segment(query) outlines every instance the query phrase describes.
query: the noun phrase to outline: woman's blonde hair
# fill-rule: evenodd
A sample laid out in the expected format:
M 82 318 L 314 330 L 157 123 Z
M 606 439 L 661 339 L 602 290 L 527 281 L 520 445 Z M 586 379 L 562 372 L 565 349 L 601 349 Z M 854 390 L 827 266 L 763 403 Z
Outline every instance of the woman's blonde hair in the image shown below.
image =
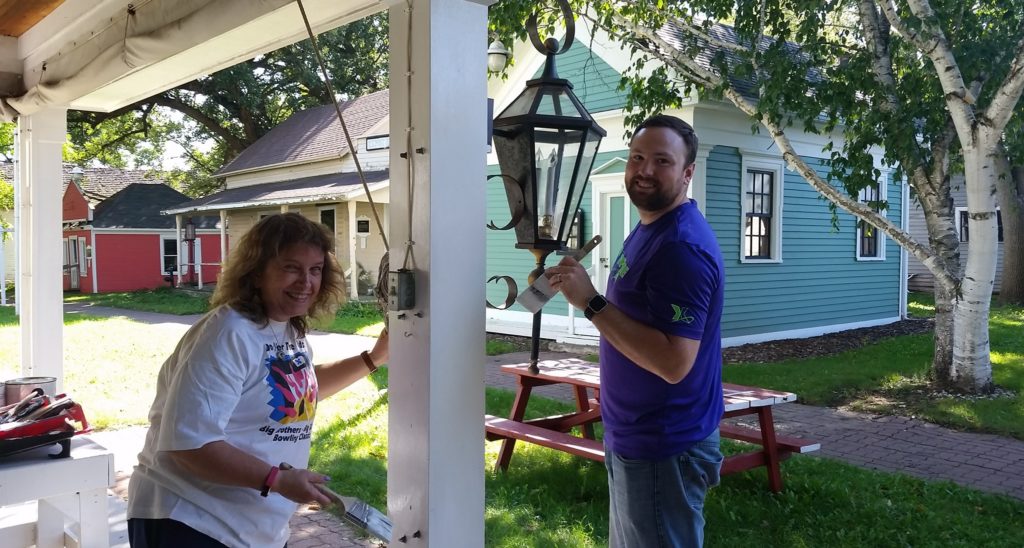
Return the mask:
M 308 319 L 334 312 L 336 305 L 344 300 L 344 280 L 334 253 L 334 237 L 324 225 L 312 221 L 296 213 L 282 213 L 263 218 L 246 233 L 232 251 L 220 276 L 211 303 L 211 308 L 222 305 L 230 306 L 255 322 L 266 325 L 268 318 L 257 282 L 269 262 L 289 247 L 298 244 L 307 244 L 324 251 L 325 257 L 319 291 L 305 316 L 291 318 L 290 322 L 302 336 L 308 331 Z

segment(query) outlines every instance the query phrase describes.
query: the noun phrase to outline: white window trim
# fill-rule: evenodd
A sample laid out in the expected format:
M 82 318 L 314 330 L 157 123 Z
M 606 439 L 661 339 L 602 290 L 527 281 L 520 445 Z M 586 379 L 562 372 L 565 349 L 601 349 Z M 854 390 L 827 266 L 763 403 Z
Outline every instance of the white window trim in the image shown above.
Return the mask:
M 884 232 L 876 228 L 878 235 L 878 249 L 879 253 L 877 257 L 868 257 L 862 256 L 861 241 L 861 235 L 862 227 L 859 219 L 855 217 L 855 259 L 859 262 L 880 262 L 886 260 L 886 237 Z M 888 172 L 883 172 L 883 174 L 877 182 L 879 190 L 879 201 L 887 201 L 888 176 Z M 887 217 L 887 209 L 879 211 L 882 217 Z M 857 201 L 862 201 L 863 198 L 859 196 Z
M 180 243 L 174 235 L 167 235 L 161 234 L 160 238 L 158 258 L 158 268 L 162 275 L 168 275 L 168 272 L 164 269 L 165 249 L 164 241 L 169 241 L 174 242 L 177 250 L 177 254 L 175 258 L 175 263 L 176 271 L 170 275 L 178 275 L 181 269 L 181 248 Z
M 739 253 L 739 262 L 744 263 L 756 264 L 761 263 L 782 263 L 782 231 L 784 180 L 784 163 L 780 157 L 743 149 L 740 153 L 742 158 L 741 167 L 741 178 L 738 188 L 741 211 L 739 222 L 739 234 L 740 238 Z M 773 172 L 773 194 L 772 201 L 773 213 L 771 226 L 772 234 L 769 244 L 772 251 L 771 259 L 746 258 L 744 248 L 746 216 L 748 210 L 745 198 L 745 185 L 748 174 L 751 170 Z
M 79 236 L 78 239 L 79 254 L 78 258 L 79 268 L 79 275 L 88 277 L 88 270 L 89 262 L 86 256 L 86 241 L 85 237 Z
M 961 216 L 962 212 L 968 211 L 968 207 L 959 207 L 955 207 L 954 216 L 956 234 L 959 241 L 961 231 Z M 998 231 L 997 233 L 997 244 L 1001 246 L 1004 242 L 998 240 Z M 970 240 L 959 242 L 962 244 L 970 244 Z M 1000 210 L 999 206 L 994 209 L 998 213 Z M 1004 239 L 1005 241 L 1005 234 Z

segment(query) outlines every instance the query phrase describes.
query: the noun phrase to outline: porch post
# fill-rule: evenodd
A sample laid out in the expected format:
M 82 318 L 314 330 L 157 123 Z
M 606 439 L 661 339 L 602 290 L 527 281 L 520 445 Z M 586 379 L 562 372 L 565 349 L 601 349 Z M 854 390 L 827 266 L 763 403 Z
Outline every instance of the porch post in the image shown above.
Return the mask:
M 20 307 L 21 321 L 21 372 L 27 376 L 56 376 L 58 393 L 63 390 L 63 296 L 62 220 L 61 190 L 62 186 L 62 147 L 66 139 L 66 111 L 62 109 L 47 109 L 18 119 L 17 175 L 16 190 L 19 194 L 20 226 L 16 228 L 20 256 L 19 297 L 24 301 Z
M 484 395 L 483 372 L 485 328 L 485 180 L 487 144 L 486 35 L 487 0 L 414 0 L 390 8 L 390 136 L 390 269 L 410 268 L 415 278 L 416 296 L 414 309 L 389 313 L 391 362 L 389 403 L 388 510 L 394 522 L 392 546 L 476 547 L 484 545 Z
M 228 244 L 227 210 L 221 209 L 219 211 L 220 225 L 220 254 L 221 272 L 227 260 Z M 218 274 L 218 280 L 219 278 L 219 272 Z
M 351 274 L 349 280 L 349 295 L 352 300 L 358 300 L 359 296 L 358 289 L 358 276 L 357 253 L 358 242 L 357 227 L 357 202 L 353 197 L 346 202 L 347 207 L 348 227 L 348 249 L 350 270 Z

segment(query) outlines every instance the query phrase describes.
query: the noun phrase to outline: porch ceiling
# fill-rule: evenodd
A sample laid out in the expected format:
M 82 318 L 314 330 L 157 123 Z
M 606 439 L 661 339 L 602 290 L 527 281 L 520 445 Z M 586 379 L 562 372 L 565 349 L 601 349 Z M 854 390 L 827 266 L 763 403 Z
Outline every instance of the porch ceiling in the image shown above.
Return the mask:
M 0 0 L 0 35 L 15 37 L 19 36 L 44 18 L 65 0 L 39 0 L 28 2 L 21 0 Z
M 307 35 L 295 0 L 134 0 L 77 0 L 34 2 L 0 0 L 0 15 L 5 7 L 22 13 L 21 23 L 1 17 L 11 27 L 10 36 L 0 36 L 0 115 L 9 119 L 51 106 L 97 111 L 112 111 L 188 81 L 299 40 Z M 322 32 L 387 8 L 387 3 L 377 0 L 302 0 L 314 32 Z

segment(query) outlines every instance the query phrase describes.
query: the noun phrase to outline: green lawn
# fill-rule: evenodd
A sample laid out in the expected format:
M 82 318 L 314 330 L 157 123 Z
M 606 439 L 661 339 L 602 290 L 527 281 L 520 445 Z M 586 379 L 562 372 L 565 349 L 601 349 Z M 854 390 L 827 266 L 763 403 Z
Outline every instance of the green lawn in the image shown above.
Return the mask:
M 875 412 L 911 415 L 936 423 L 967 430 L 994 433 L 1024 439 L 1024 308 L 993 306 L 989 322 L 993 380 L 1004 391 L 1001 398 L 973 398 L 933 395 L 927 376 L 933 353 L 932 334 L 895 337 L 860 349 L 829 357 L 761 364 L 734 364 L 724 367 L 723 377 L 727 382 L 760 386 L 795 392 L 804 403 L 831 406 L 848 405 L 855 409 Z M 916 317 L 934 316 L 934 306 L 930 295 L 913 294 L 908 307 Z
M 160 288 L 153 290 L 146 290 L 131 292 L 92 294 L 69 294 L 65 296 L 65 302 L 74 303 L 89 303 L 101 306 L 179 315 L 198 314 L 204 313 L 208 310 L 209 296 L 168 288 Z M 333 318 L 316 320 L 313 324 L 314 329 L 331 333 L 352 334 L 373 337 L 378 336 L 384 328 L 383 318 L 375 303 L 351 301 L 340 306 Z M 516 350 L 510 342 L 496 340 L 486 340 L 486 355 L 495 355 L 507 353 Z
M 101 306 L 179 315 L 202 314 L 208 310 L 209 295 L 183 291 L 166 287 L 162 287 L 157 289 L 126 292 L 89 294 L 83 293 L 79 294 L 71 293 L 66 294 L 64 300 L 70 303 L 89 303 Z
M 786 486 L 783 494 L 770 494 L 763 469 L 724 478 L 721 486 L 711 491 L 706 504 L 707 546 L 792 546 L 813 547 L 910 546 L 921 547 L 1024 546 L 1024 503 L 1005 497 L 984 494 L 945 482 L 927 482 L 900 475 L 868 471 L 826 459 L 798 456 L 782 464 Z M 600 464 L 528 444 L 518 443 L 508 473 L 493 471 L 500 442 L 486 443 L 486 547 L 590 547 L 607 545 L 607 474 Z M 382 509 L 386 502 L 386 397 L 384 369 L 371 381 L 362 381 L 341 395 L 320 405 L 320 418 L 331 417 L 315 431 L 312 467 L 332 477 L 332 488 L 353 493 Z M 506 414 L 512 403 L 513 393 L 487 388 L 486 411 L 492 414 Z M 533 397 L 527 416 L 539 416 L 571 410 L 571 405 Z M 727 443 L 726 452 L 738 451 L 740 444 Z
M 763 469 L 725 478 L 721 487 L 712 491 L 706 504 L 708 545 L 835 546 L 1024 546 L 1024 503 L 1004 497 L 982 494 L 947 483 L 926 482 L 904 476 L 867 471 L 826 459 L 798 456 L 783 464 L 786 490 L 778 496 L 768 493 Z M 488 546 L 586 547 L 607 545 L 607 495 L 605 472 L 601 465 L 524 443 L 518 445 L 508 474 L 492 472 L 499 443 L 486 443 L 486 533 Z M 180 335 L 120 318 L 92 318 L 69 314 L 64 328 L 66 389 L 85 406 L 87 415 L 97 427 L 145 423 L 157 371 Z M 387 438 L 387 368 L 383 369 L 321 405 L 314 435 L 313 468 L 331 476 L 334 489 L 367 499 L 379 507 L 385 507 Z M 914 365 L 882 373 L 882 365 L 910 360 L 922 350 L 896 340 L 861 351 L 866 353 L 812 362 L 759 366 L 760 380 L 747 382 L 769 385 L 774 381 L 791 390 L 797 384 L 824 399 L 835 397 L 830 385 L 862 382 L 862 377 L 876 379 L 862 386 L 884 386 L 886 378 L 913 374 Z M 0 308 L 0 375 L 14 374 L 17 362 L 18 330 L 10 308 Z M 1004 329 L 1020 331 L 1019 312 L 994 314 L 993 355 L 1021 354 L 1007 351 Z M 512 393 L 488 388 L 486 410 L 503 416 L 511 406 Z M 528 413 L 535 416 L 569 410 L 568 404 L 535 398 Z M 826 376 L 814 368 L 835 359 Z M 819 377 L 830 379 L 813 390 L 808 382 Z M 1023 412 L 1008 406 L 1018 424 Z M 756 366 L 737 366 L 737 373 Z M 736 444 L 728 444 L 725 451 L 736 451 Z

